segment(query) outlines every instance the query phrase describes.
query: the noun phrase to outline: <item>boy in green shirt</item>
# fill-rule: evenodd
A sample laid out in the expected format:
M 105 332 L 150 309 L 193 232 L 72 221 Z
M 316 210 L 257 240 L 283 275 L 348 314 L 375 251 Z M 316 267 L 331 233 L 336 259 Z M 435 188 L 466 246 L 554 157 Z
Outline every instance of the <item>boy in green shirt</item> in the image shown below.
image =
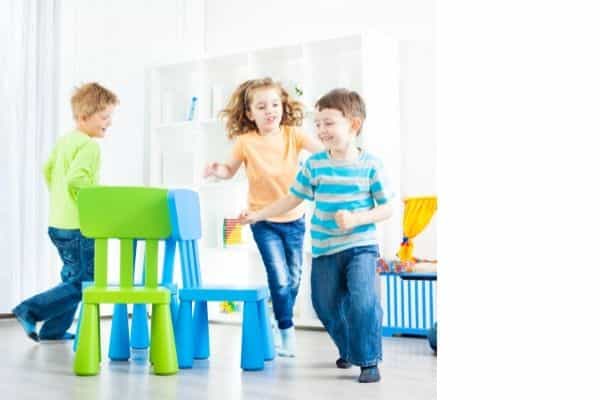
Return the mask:
M 76 89 L 71 99 L 71 103 L 76 129 L 59 138 L 49 158 L 44 166 L 44 176 L 49 192 L 50 206 L 48 235 L 55 246 L 63 263 L 61 274 L 62 283 L 30 298 L 17 305 L 12 311 L 30 338 L 35 341 L 73 339 L 74 335 L 66 331 L 71 325 L 82 295 L 82 281 L 93 281 L 94 240 L 84 238 L 79 229 L 79 221 L 77 205 L 77 196 L 81 187 L 98 184 L 100 164 L 100 147 L 94 139 L 104 138 L 107 129 L 111 124 L 111 116 L 119 101 L 115 94 L 96 83 L 88 83 Z M 37 322 L 43 322 L 39 334 L 36 330 Z

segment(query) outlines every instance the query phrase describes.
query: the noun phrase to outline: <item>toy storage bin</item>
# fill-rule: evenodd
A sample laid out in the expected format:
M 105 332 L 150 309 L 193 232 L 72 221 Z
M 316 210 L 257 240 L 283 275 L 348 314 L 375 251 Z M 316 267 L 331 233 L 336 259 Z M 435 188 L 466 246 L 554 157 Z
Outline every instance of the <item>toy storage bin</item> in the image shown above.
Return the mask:
M 409 335 L 426 337 L 428 332 L 433 326 L 436 319 L 436 297 L 437 273 L 403 273 L 381 272 L 380 276 L 381 282 L 381 298 L 383 311 L 382 326 L 382 336 L 403 335 Z

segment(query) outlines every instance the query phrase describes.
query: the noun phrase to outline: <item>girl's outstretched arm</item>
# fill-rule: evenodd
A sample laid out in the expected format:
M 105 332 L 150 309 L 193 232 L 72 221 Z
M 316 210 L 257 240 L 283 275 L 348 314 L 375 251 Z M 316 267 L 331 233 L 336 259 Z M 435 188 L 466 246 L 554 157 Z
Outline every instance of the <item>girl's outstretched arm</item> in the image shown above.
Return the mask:
M 302 203 L 302 199 L 293 195 L 289 194 L 287 196 L 281 199 L 258 211 L 252 212 L 243 212 L 240 216 L 240 222 L 243 224 L 248 224 L 257 222 L 271 218 L 282 214 L 293 209 Z
M 242 161 L 232 157 L 225 163 L 211 162 L 206 165 L 204 170 L 203 177 L 206 178 L 213 176 L 222 179 L 230 179 L 235 175 L 242 163 Z
M 303 149 L 306 150 L 311 153 L 321 152 L 321 151 L 325 150 L 325 148 L 321 141 L 312 135 L 307 134 L 305 139 L 303 143 Z

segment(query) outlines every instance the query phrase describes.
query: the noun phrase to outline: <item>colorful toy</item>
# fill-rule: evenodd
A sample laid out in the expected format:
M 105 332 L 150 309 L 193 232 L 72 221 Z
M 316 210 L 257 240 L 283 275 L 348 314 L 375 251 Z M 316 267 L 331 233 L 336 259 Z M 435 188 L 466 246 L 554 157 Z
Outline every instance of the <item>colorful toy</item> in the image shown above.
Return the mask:
M 422 232 L 429 223 L 433 215 L 437 209 L 437 196 L 430 196 L 428 197 L 419 197 L 407 198 L 404 200 L 405 206 L 403 218 L 403 230 L 404 234 L 402 242 L 397 254 L 399 261 L 399 265 L 398 269 L 405 272 L 411 272 L 415 270 L 416 263 L 421 262 L 437 263 L 437 260 L 428 260 L 415 258 L 413 255 L 413 244 L 412 239 Z
M 220 310 L 222 313 L 229 314 L 240 311 L 239 306 L 236 302 L 230 301 L 224 301 L 220 303 Z
M 244 243 L 242 232 L 242 226 L 239 218 L 224 218 L 223 223 L 223 243 L 225 247 L 235 245 L 239 245 Z
M 426 268 L 419 268 L 418 264 L 437 264 L 437 260 L 413 257 L 413 247 L 412 239 L 422 232 L 430 221 L 437 208 L 437 197 L 422 197 L 408 198 L 404 200 L 405 206 L 403 221 L 403 227 L 404 235 L 401 246 L 396 254 L 397 259 L 393 260 L 378 259 L 376 266 L 377 273 L 393 273 L 416 272 Z
M 377 273 L 388 272 L 390 272 L 390 268 L 388 263 L 382 258 L 380 258 L 377 260 L 376 269 Z

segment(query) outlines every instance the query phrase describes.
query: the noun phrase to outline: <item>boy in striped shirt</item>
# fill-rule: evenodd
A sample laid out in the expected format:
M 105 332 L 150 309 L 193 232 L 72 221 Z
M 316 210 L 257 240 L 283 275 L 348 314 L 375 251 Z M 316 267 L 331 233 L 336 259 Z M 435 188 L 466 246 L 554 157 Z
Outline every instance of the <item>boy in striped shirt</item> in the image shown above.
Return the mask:
M 315 201 L 315 209 L 311 220 L 312 258 L 311 286 L 313 307 L 338 349 L 340 358 L 336 361 L 337 368 L 350 368 L 353 364 L 361 367 L 359 382 L 364 383 L 380 381 L 380 375 L 377 364 L 382 358 L 381 331 L 381 308 L 377 290 L 376 261 L 379 255 L 374 224 L 390 217 L 392 213 L 390 202 L 391 197 L 381 162 L 375 157 L 356 146 L 356 139 L 360 132 L 366 116 L 365 104 L 358 93 L 344 89 L 335 89 L 319 99 L 316 104 L 315 126 L 319 138 L 326 147 L 326 151 L 310 156 L 298 174 L 288 196 L 259 211 L 242 214 L 243 223 L 254 223 L 282 213 L 297 206 L 304 200 Z

